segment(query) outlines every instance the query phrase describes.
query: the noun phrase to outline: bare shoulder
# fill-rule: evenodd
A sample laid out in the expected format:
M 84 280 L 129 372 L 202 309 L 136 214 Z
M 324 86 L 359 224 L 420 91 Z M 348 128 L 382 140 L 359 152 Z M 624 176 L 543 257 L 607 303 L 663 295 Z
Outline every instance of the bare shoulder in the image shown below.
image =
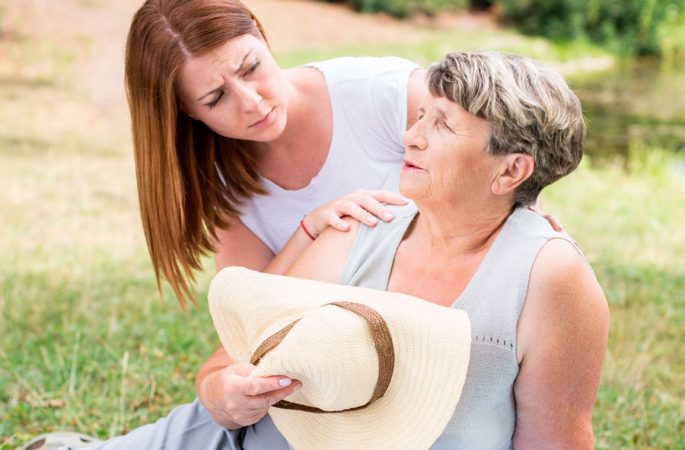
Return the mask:
M 354 241 L 358 229 L 360 225 L 358 221 L 346 216 L 343 220 L 349 225 L 348 231 L 340 231 L 329 227 L 322 233 L 317 238 L 289 269 L 286 275 L 335 283 L 339 282 L 346 261 Z
M 565 239 L 552 239 L 543 246 L 536 259 L 532 269 L 529 291 L 530 297 L 536 300 L 545 298 L 549 305 L 539 305 L 548 308 L 562 308 L 598 310 L 607 310 L 607 303 L 602 290 L 588 262 L 574 245 Z
M 312 66 L 300 66 L 284 70 L 286 77 L 295 90 L 300 97 L 310 100 L 305 104 L 310 108 L 315 108 L 322 111 L 326 111 L 330 110 L 330 101 L 327 100 L 329 96 L 328 88 L 324 74 L 318 69 Z
M 525 352 L 528 346 L 540 338 L 539 333 L 546 333 L 546 328 L 554 329 L 556 333 L 578 334 L 577 338 L 603 332 L 608 326 L 609 314 L 607 302 L 601 287 L 588 263 L 573 244 L 563 239 L 552 239 L 546 243 L 540 251 L 533 266 L 530 279 L 528 293 L 520 321 L 520 333 L 521 352 Z M 586 326 L 578 326 L 580 322 Z

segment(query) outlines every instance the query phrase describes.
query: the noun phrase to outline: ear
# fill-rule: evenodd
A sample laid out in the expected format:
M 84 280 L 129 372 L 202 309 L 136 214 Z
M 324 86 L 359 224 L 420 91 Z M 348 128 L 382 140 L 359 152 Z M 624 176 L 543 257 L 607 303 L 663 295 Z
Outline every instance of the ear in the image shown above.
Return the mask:
M 533 157 L 529 155 L 520 153 L 507 154 L 502 158 L 501 162 L 497 169 L 494 179 L 491 186 L 491 191 L 496 195 L 504 195 L 512 192 L 521 184 L 532 175 L 535 165 Z

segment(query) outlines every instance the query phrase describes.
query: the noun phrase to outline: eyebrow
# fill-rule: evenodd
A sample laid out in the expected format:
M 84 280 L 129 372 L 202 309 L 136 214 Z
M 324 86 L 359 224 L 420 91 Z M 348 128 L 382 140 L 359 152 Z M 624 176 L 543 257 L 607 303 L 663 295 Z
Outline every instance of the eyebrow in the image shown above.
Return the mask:
M 245 55 L 242 60 L 238 68 L 234 72 L 234 74 L 238 74 L 242 71 L 245 64 L 245 62 L 252 52 L 252 50 L 249 50 Z M 214 94 L 221 90 L 223 85 L 221 85 L 211 90 L 198 98 L 197 97 L 197 101 L 200 101 L 206 97 L 212 94 Z
M 439 107 L 436 107 L 437 114 L 440 118 L 441 119 L 447 119 L 448 117 L 447 111 Z
M 449 118 L 447 112 L 443 109 L 439 107 L 435 107 L 436 114 L 440 119 L 445 120 Z M 427 112 L 426 113 L 426 108 L 422 107 L 419 107 L 417 111 L 418 114 L 423 114 L 424 116 Z

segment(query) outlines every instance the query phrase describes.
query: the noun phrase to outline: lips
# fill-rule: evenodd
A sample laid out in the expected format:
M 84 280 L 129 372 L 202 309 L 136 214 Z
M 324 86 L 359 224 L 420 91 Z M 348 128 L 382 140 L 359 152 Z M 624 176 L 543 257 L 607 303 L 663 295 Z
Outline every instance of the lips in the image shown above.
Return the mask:
M 251 124 L 248 128 L 258 127 L 267 123 L 271 117 L 272 114 L 275 108 L 274 106 L 270 111 L 257 121 Z
M 405 159 L 404 162 L 404 167 L 410 169 L 423 169 L 423 168 Z

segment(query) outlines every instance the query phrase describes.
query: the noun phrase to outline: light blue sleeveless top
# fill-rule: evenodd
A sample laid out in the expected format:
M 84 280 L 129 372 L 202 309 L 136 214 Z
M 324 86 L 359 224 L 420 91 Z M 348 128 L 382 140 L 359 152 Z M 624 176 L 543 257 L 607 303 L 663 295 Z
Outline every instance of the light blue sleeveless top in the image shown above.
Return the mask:
M 512 449 L 512 439 L 516 418 L 513 385 L 519 369 L 516 354 L 516 331 L 518 319 L 525 300 L 532 266 L 539 251 L 550 238 L 569 238 L 554 231 L 543 217 L 524 208 L 517 208 L 509 217 L 463 293 L 454 302 L 452 307 L 466 311 L 470 317 L 472 330 L 471 356 L 464 388 L 454 414 L 443 433 L 431 448 L 435 450 L 452 449 Z M 402 239 L 417 213 L 414 205 L 393 209 L 395 218 L 392 222 L 380 224 L 374 228 L 360 226 L 340 283 L 386 290 L 395 254 Z
M 513 385 L 519 370 L 516 355 L 516 331 L 518 319 L 525 300 L 532 266 L 539 251 L 549 239 L 562 238 L 571 241 L 566 235 L 555 232 L 543 217 L 524 208 L 517 208 L 509 217 L 466 288 L 451 306 L 467 312 L 471 320 L 472 334 L 471 356 L 465 384 L 455 412 L 443 433 L 433 445 L 431 450 L 460 449 L 511 449 L 516 418 Z M 417 213 L 416 207 L 411 204 L 404 207 L 388 207 L 395 217 L 390 223 L 380 222 L 373 228 L 363 226 L 359 228 L 342 274 L 340 283 L 386 290 L 390 272 L 398 246 Z M 241 440 L 245 450 L 260 449 L 288 449 L 287 444 L 267 415 L 255 425 L 242 430 Z

